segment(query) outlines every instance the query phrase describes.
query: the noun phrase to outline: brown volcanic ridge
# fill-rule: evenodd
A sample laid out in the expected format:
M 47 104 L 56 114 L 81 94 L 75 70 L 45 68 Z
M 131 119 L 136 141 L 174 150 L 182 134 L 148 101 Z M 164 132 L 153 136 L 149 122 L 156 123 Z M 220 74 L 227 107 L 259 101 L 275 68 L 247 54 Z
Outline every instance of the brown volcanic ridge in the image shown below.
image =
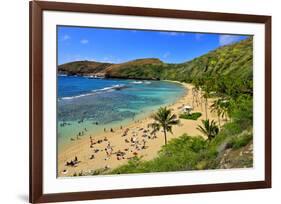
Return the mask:
M 58 66 L 58 73 L 61 74 L 65 74 L 70 76 L 72 75 L 89 76 L 106 77 L 110 77 L 115 78 L 113 77 L 123 78 L 118 74 L 123 70 L 132 67 L 136 67 L 140 66 L 145 69 L 145 65 L 160 65 L 164 64 L 162 61 L 156 58 L 146 58 L 144 59 L 138 59 L 119 64 L 107 63 L 91 61 L 76 61 L 63 64 Z

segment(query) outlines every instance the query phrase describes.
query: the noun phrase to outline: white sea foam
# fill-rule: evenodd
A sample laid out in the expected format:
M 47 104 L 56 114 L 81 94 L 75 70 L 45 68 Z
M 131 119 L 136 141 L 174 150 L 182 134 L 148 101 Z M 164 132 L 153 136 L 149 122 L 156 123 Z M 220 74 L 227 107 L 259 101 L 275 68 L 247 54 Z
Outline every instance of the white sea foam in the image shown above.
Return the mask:
M 134 81 L 130 83 L 134 84 L 151 84 L 151 82 L 149 81 Z
M 134 84 L 142 84 L 144 82 L 140 81 L 134 81 L 130 83 Z
M 103 89 L 92 90 L 91 92 L 87 93 L 74 96 L 64 97 L 61 98 L 61 100 L 69 100 L 83 97 L 88 96 L 94 95 L 94 94 L 102 92 L 107 92 L 117 90 L 121 88 L 125 88 L 125 85 L 123 84 L 117 84 L 119 85 L 114 85 L 109 87 L 101 88 Z

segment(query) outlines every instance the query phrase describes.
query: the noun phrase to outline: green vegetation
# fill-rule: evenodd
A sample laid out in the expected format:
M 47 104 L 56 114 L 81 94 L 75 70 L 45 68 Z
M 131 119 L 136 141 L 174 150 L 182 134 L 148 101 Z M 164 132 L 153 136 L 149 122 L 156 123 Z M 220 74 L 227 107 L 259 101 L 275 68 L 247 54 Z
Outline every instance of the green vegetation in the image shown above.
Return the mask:
M 162 147 L 161 151 L 159 153 L 158 157 L 152 160 L 148 161 L 142 161 L 141 158 L 137 157 L 132 158 L 127 164 L 113 170 L 109 174 L 134 173 L 157 172 L 169 171 L 192 170 L 196 169 L 196 165 L 201 159 L 201 153 L 203 153 L 207 146 L 207 142 L 201 137 L 192 137 L 185 135 L 178 138 L 170 140 L 168 144 Z
M 253 41 L 251 37 L 237 43 L 221 47 L 204 55 L 185 63 L 177 64 L 167 64 L 155 59 L 144 59 L 116 65 L 102 65 L 106 67 L 99 70 L 98 73 L 103 73 L 106 77 L 169 80 L 191 83 L 195 86 L 194 93 L 200 92 L 204 94 L 203 98 L 205 109 L 211 106 L 212 112 L 217 113 L 219 126 L 213 121 L 208 120 L 208 114 L 198 129 L 209 138 L 206 140 L 201 137 L 184 135 L 176 139 L 172 139 L 167 144 L 166 132 L 172 132 L 172 126 L 178 124 L 176 117 L 171 111 L 164 108 L 158 111 L 154 116 L 155 123 L 152 126 L 156 132 L 163 128 L 165 140 L 165 144 L 159 152 L 156 158 L 149 161 L 145 161 L 138 157 L 131 158 L 128 163 L 115 169 L 104 172 L 95 171 L 95 174 L 104 174 L 139 173 L 172 171 L 229 168 L 240 168 L 252 166 L 253 156 L 252 157 L 253 117 Z M 209 104 L 209 98 L 217 98 L 213 104 Z M 72 73 L 76 71 L 70 72 L 64 67 L 63 71 L 67 73 Z M 83 66 L 78 66 L 79 70 L 83 70 Z M 180 118 L 187 118 L 184 114 Z M 193 115 L 186 119 L 193 119 Z M 225 122 L 221 127 L 221 121 Z M 251 153 L 244 154 L 243 151 Z
M 252 58 L 252 39 L 251 38 L 232 45 L 225 46 L 186 63 L 175 65 L 155 65 L 146 67 L 145 72 L 141 70 L 136 71 L 135 67 L 124 70 L 119 70 L 123 76 L 134 73 L 137 77 L 144 76 L 152 76 L 162 79 L 166 79 L 194 83 L 196 92 L 203 91 L 204 95 L 203 101 L 206 109 L 210 106 L 213 112 L 217 113 L 220 129 L 214 121 L 210 121 L 206 118 L 198 128 L 202 133 L 208 137 L 208 141 L 200 137 L 192 137 L 185 134 L 178 138 L 170 140 L 167 145 L 163 146 L 156 158 L 150 161 L 144 161 L 140 158 L 136 157 L 132 159 L 125 165 L 111 171 L 109 173 L 139 173 L 190 170 L 228 168 L 237 168 L 252 167 L 253 156 L 251 146 L 253 138 L 252 126 L 253 122 L 253 81 Z M 209 104 L 208 98 L 217 97 L 213 104 Z M 224 121 L 224 125 L 220 125 L 221 121 Z M 180 118 L 185 118 L 183 114 Z
M 251 140 L 252 142 L 253 137 L 252 133 L 248 134 L 250 133 L 247 133 L 243 134 L 239 136 L 232 138 L 228 144 L 227 143 L 227 148 L 239 149 L 240 148 L 246 146 Z
M 151 124 L 150 125 L 153 129 L 153 130 L 152 134 L 158 131 L 162 128 L 164 133 L 165 142 L 165 146 L 167 143 L 167 132 L 171 132 L 172 134 L 172 127 L 173 125 L 177 125 L 179 124 L 179 120 L 177 120 L 177 118 L 175 114 L 172 114 L 171 110 L 164 107 L 165 108 L 160 107 L 157 113 L 155 113 L 152 117 L 154 120 L 155 121 Z
M 197 170 L 227 168 L 239 168 L 252 167 L 253 163 L 253 158 L 251 146 L 253 134 L 252 129 L 252 99 L 248 97 L 239 97 L 239 105 L 235 103 L 231 102 L 231 109 L 231 122 L 225 123 L 221 128 L 219 132 L 214 136 L 212 131 L 210 131 L 212 136 L 210 136 L 211 140 L 207 140 L 200 136 L 189 136 L 185 134 L 177 138 L 170 140 L 167 145 L 163 145 L 156 158 L 148 161 L 143 160 L 141 157 L 134 157 L 129 160 L 127 164 L 121 166 L 115 169 L 97 169 L 89 174 L 83 173 L 83 175 L 116 174 L 141 173 L 178 171 Z M 205 127 L 215 126 L 215 123 L 205 121 L 202 127 L 206 131 Z M 161 112 L 165 112 L 168 111 L 163 108 Z M 81 176 L 81 173 L 77 174 L 73 176 Z M 165 118 L 171 118 L 171 113 L 169 113 L 170 117 Z M 217 133 L 217 130 L 213 131 Z
M 199 125 L 197 129 L 206 136 L 207 136 L 207 137 L 209 141 L 216 137 L 218 135 L 219 131 L 219 130 L 218 126 L 217 126 L 215 121 L 213 119 L 211 122 L 207 119 L 208 120 L 202 120 L 202 122 L 203 126 Z
M 139 157 L 135 157 L 129 160 L 128 164 L 119 167 L 110 171 L 107 171 L 106 174 L 142 173 L 155 172 L 181 171 L 192 170 L 216 169 L 223 168 L 237 168 L 252 167 L 253 163 L 252 153 L 244 154 L 241 157 L 239 153 L 233 151 L 248 152 L 251 152 L 250 149 L 242 149 L 252 142 L 252 103 L 250 98 L 246 97 L 243 97 L 239 99 L 241 105 L 236 104 L 231 106 L 230 110 L 232 110 L 231 115 L 232 116 L 231 121 L 223 125 L 216 136 L 211 136 L 212 139 L 208 141 L 199 136 L 189 136 L 185 134 L 178 138 L 170 140 L 159 152 L 157 157 L 154 159 L 146 162 Z M 208 122 L 204 121 L 204 126 L 212 126 L 212 122 Z M 225 151 L 230 149 L 232 151 L 228 152 Z
M 200 116 L 201 118 L 202 113 L 198 112 L 196 112 L 194 113 L 189 114 L 185 113 L 180 114 L 179 118 L 191 120 L 197 120 Z
M 58 68 L 59 73 L 72 75 L 75 74 L 83 75 L 94 74 L 101 74 L 107 77 L 118 78 L 145 79 L 156 79 L 165 80 L 163 79 L 185 82 L 193 83 L 196 81 L 204 81 L 204 78 L 212 77 L 217 86 L 222 92 L 226 91 L 233 92 L 238 89 L 247 92 L 252 92 L 252 57 L 253 59 L 252 37 L 249 38 L 240 42 L 221 47 L 202 56 L 196 58 L 190 61 L 178 64 L 168 64 L 154 58 L 141 59 L 135 60 L 120 64 L 114 64 L 86 61 L 73 62 L 61 65 Z M 231 85 L 232 89 L 228 89 Z
M 186 134 L 178 138 L 170 140 L 168 144 L 162 147 L 155 159 L 149 161 L 145 161 L 138 157 L 135 157 L 129 160 L 128 164 L 122 166 L 105 173 L 110 174 L 137 173 L 160 172 L 177 171 L 196 170 L 211 169 L 215 169 L 222 168 L 220 163 L 221 159 L 221 155 L 224 150 L 219 150 L 229 136 L 228 134 L 237 132 L 237 129 L 235 130 L 232 128 L 238 124 L 232 123 L 231 124 L 223 128 L 219 134 L 212 140 L 208 142 L 201 137 L 191 137 Z M 244 139 L 235 139 L 232 141 L 239 141 L 239 147 L 238 142 L 230 143 L 236 146 L 232 148 L 237 149 L 243 147 L 251 141 L 249 135 L 247 136 L 240 137 Z M 252 156 L 246 160 L 244 158 L 243 163 L 238 163 L 234 166 L 238 168 L 248 167 L 252 167 Z M 237 138 L 234 134 L 232 138 Z M 227 146 L 228 149 L 233 147 Z M 237 159 L 235 156 L 233 160 Z
M 61 65 L 59 65 L 58 70 L 60 74 L 77 75 L 85 75 L 93 73 L 95 74 L 98 73 L 103 72 L 107 67 L 112 65 L 113 64 L 97 62 L 89 61 L 75 61 L 77 62 L 72 62 Z
M 217 114 L 219 125 L 220 127 L 221 123 L 221 117 L 225 117 L 226 115 L 227 110 L 226 106 L 227 108 L 225 101 L 222 99 L 217 99 L 217 101 L 216 99 L 210 107 L 211 108 L 211 112 L 216 112 Z
M 241 88 L 245 91 L 251 91 L 251 83 L 246 81 L 242 86 L 236 86 L 246 79 L 252 79 L 252 59 L 253 55 L 252 50 L 252 37 L 243 41 L 230 45 L 221 47 L 204 55 L 187 62 L 179 64 L 168 64 L 161 62 L 150 64 L 148 63 L 139 65 L 135 63 L 131 63 L 130 66 L 124 65 L 118 67 L 118 71 L 113 69 L 107 72 L 107 77 L 135 78 L 158 79 L 165 80 L 163 79 L 185 82 L 204 81 L 204 78 L 212 77 L 218 86 L 220 82 L 222 84 L 217 88 L 220 88 L 222 92 L 225 86 L 232 86 L 233 90 L 228 91 L 234 91 Z

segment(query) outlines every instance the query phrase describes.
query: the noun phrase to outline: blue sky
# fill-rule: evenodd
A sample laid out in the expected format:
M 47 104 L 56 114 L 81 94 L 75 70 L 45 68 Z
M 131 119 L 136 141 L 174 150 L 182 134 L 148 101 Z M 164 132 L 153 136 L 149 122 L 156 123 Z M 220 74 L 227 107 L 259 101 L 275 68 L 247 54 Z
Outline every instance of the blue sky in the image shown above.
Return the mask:
M 230 44 L 248 38 L 246 36 L 198 33 L 176 32 L 147 31 L 137 30 L 106 29 L 96 28 L 74 27 L 58 26 L 58 64 L 61 64 L 73 61 L 84 60 L 115 63 L 120 63 L 141 58 L 158 58 L 163 61 L 169 63 L 181 63 L 192 59 L 208 52 L 220 46 Z

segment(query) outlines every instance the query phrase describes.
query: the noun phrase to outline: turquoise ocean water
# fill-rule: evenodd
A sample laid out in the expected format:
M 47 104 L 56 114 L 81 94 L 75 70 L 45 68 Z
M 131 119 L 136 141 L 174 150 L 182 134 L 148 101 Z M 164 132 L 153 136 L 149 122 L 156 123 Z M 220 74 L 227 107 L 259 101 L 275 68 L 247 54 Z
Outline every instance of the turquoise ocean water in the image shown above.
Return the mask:
M 57 104 L 58 136 L 58 142 L 59 146 L 68 143 L 71 138 L 76 138 L 76 135 L 85 130 L 92 132 L 92 137 L 96 133 L 103 131 L 104 129 L 117 128 L 128 123 L 142 118 L 149 115 L 153 111 L 160 107 L 173 103 L 178 99 L 185 94 L 185 89 L 181 84 L 164 81 L 150 81 L 130 80 L 108 79 L 93 79 L 85 77 L 73 76 L 58 76 L 58 100 Z

